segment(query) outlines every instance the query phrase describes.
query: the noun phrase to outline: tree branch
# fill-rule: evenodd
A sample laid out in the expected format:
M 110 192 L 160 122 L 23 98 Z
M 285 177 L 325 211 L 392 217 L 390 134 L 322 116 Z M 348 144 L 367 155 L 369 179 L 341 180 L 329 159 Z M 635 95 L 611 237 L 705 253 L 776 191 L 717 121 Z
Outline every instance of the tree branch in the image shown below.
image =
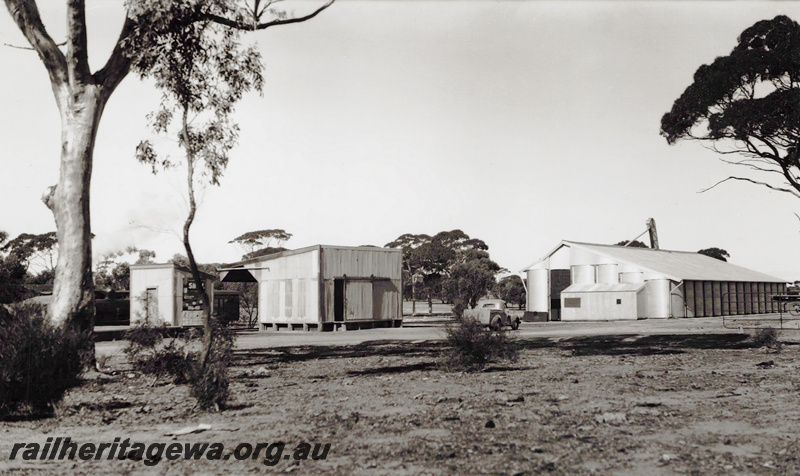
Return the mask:
M 132 60 L 125 52 L 123 45 L 128 36 L 135 26 L 135 21 L 127 16 L 117 41 L 115 47 L 105 65 L 94 74 L 97 81 L 102 86 L 104 95 L 107 99 L 128 73 L 129 73 Z
M 67 81 L 67 63 L 65 57 L 47 31 L 43 24 L 35 0 L 4 0 L 11 16 L 21 31 L 33 48 L 38 54 L 47 69 L 54 91 L 61 88 Z
M 330 0 L 325 4 L 310 14 L 300 17 L 283 19 L 279 19 L 263 23 L 258 23 L 260 15 L 255 18 L 255 22 L 251 24 L 238 20 L 234 20 L 214 14 L 208 13 L 204 14 L 205 19 L 233 28 L 252 31 L 263 30 L 269 27 L 303 22 L 313 18 L 333 4 L 335 0 Z
M 7 43 L 4 43 L 4 46 L 17 49 L 33 51 L 37 51 L 32 47 L 29 47 L 19 46 Z M 67 43 L 65 40 L 64 42 L 56 44 L 56 46 L 60 47 L 66 45 Z
M 788 193 L 800 199 L 800 191 L 793 190 L 779 187 L 763 182 L 757 181 L 752 179 L 741 177 L 730 176 L 728 178 L 721 180 L 710 187 L 699 191 L 698 193 L 703 193 L 710 190 L 723 183 L 729 180 L 736 180 L 749 182 L 757 185 L 761 185 L 771 189 L 777 191 Z
M 772 173 L 783 175 L 783 170 L 777 170 L 760 167 L 745 160 L 741 161 L 733 161 L 727 160 L 720 158 L 719 160 L 726 164 L 742 166 L 758 171 Z
M 67 36 L 68 40 L 67 49 L 67 58 L 68 72 L 70 83 L 75 84 L 84 84 L 91 75 L 88 62 L 88 51 L 85 10 L 85 0 L 69 0 L 67 3 Z

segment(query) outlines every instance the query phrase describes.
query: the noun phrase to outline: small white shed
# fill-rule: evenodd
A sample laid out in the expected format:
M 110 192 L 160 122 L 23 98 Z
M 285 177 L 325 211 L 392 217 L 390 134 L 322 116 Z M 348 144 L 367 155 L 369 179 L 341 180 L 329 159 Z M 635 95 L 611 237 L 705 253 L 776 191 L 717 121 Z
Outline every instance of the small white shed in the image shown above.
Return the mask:
M 565 321 L 576 320 L 582 321 L 601 320 L 635 320 L 641 317 L 639 310 L 645 310 L 646 296 L 642 291 L 646 287 L 644 282 L 638 283 L 598 284 L 572 284 L 561 292 L 561 319 Z
M 197 285 L 189 268 L 170 263 L 156 264 L 139 264 L 130 266 L 130 321 L 132 325 L 146 318 L 155 323 L 162 321 L 169 326 L 202 326 L 202 299 Z M 216 277 L 205 273 L 201 273 L 206 291 L 209 295 L 213 314 L 213 285 Z

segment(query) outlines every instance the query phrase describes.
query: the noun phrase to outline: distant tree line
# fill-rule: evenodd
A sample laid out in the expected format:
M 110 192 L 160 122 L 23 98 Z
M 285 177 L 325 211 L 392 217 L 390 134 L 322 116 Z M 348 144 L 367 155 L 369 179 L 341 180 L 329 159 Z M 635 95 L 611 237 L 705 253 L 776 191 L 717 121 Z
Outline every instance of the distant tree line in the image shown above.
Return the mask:
M 38 294 L 37 287 L 52 285 L 55 271 L 55 265 L 58 253 L 58 244 L 55 231 L 37 235 L 35 234 L 23 233 L 11 240 L 6 232 L 0 230 L 0 304 L 6 304 L 23 300 Z

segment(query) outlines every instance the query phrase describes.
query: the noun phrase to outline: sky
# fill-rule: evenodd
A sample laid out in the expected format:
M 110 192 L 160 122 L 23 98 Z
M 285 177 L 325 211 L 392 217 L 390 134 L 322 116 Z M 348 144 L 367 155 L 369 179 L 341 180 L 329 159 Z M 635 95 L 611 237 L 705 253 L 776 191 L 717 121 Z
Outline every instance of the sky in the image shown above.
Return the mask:
M 563 240 L 613 244 L 642 234 L 648 217 L 656 220 L 661 248 L 688 252 L 716 246 L 730 252 L 730 262 L 787 280 L 800 280 L 800 202 L 792 196 L 741 182 L 728 182 L 706 192 L 700 191 L 741 170 L 720 162 L 719 156 L 696 141 L 669 145 L 659 134 L 660 118 L 691 82 L 697 68 L 731 52 L 740 33 L 757 21 L 783 14 L 800 21 L 800 3 L 760 1 L 441 1 L 341 0 L 309 22 L 268 29 L 245 37 L 247 43 L 257 43 L 264 60 L 264 94 L 250 93 L 238 107 L 239 143 L 219 187 L 205 186 L 191 237 L 196 256 L 200 262 L 230 263 L 239 259 L 244 251 L 228 241 L 252 230 L 280 228 L 294 235 L 284 246 L 294 249 L 312 245 L 382 246 L 405 233 L 430 234 L 457 229 L 486 242 L 492 259 L 514 273 L 543 257 Z M 159 94 L 152 85 L 130 74 L 113 95 L 103 114 L 95 147 L 91 192 L 93 244 L 95 257 L 131 246 L 154 250 L 162 262 L 183 251 L 180 233 L 187 211 L 183 169 L 156 174 L 133 158 L 137 142 L 151 137 L 145 116 L 158 106 Z M 0 228 L 13 237 L 21 233 L 44 233 L 55 229 L 53 216 L 39 199 L 47 187 L 57 183 L 61 127 L 46 72 L 34 51 L 0 46 L 0 141 Z M 90 58 L 93 71 L 104 65 L 125 20 L 121 0 L 87 0 Z M 57 42 L 65 37 L 63 2 L 38 1 L 46 27 Z M 0 12 L 0 44 L 25 46 L 25 41 L 3 8 Z M 321 4 L 309 0 L 285 3 L 301 14 Z

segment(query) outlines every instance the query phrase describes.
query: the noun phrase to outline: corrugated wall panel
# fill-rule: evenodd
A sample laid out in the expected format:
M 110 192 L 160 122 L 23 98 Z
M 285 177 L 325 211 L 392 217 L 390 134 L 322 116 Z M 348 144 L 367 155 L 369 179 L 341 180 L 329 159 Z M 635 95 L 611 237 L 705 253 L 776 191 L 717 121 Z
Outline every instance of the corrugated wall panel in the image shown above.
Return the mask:
M 276 280 L 266 281 L 266 304 L 265 308 L 266 314 L 264 317 L 268 320 L 276 320 L 280 318 L 280 282 Z
M 746 314 L 747 310 L 745 295 L 745 283 L 741 282 L 737 282 L 736 285 L 737 315 L 741 315 Z
M 703 296 L 704 314 L 707 318 L 713 316 L 713 300 L 712 281 L 703 281 Z
M 334 280 L 324 280 L 323 285 L 324 293 L 324 297 L 323 306 L 324 312 L 321 321 L 324 322 L 333 322 L 335 317 L 335 311 L 334 307 L 335 303 L 334 296 Z
M 767 312 L 766 303 L 767 296 L 766 295 L 766 290 L 765 283 L 757 283 L 758 297 L 758 312 L 763 313 Z
M 743 283 L 744 294 L 745 314 L 753 314 L 753 300 L 752 287 L 752 283 L 748 282 Z
M 775 302 L 772 297 L 777 293 L 777 283 L 769 283 L 769 295 L 767 299 L 768 308 L 768 312 L 777 312 L 777 308 L 775 308 Z
M 695 305 L 694 286 L 694 281 L 684 281 L 683 285 L 685 297 L 686 317 L 696 317 Z
M 687 317 L 684 294 L 684 287 L 683 283 L 675 283 L 671 284 L 672 288 L 671 293 L 671 317 L 676 318 L 682 318 Z
M 389 251 L 377 249 L 373 250 L 365 249 L 349 249 L 330 247 L 324 247 L 322 255 L 323 279 L 330 279 L 344 276 L 359 277 L 367 277 L 371 276 L 398 279 L 402 279 L 402 252 L 398 250 Z
M 394 320 L 401 319 L 400 310 L 400 294 L 399 289 L 400 285 L 400 281 L 378 280 L 373 283 L 372 297 L 373 307 L 373 315 L 375 320 Z
M 706 317 L 704 301 L 703 282 L 701 281 L 694 281 L 695 311 L 695 317 Z
M 284 297 L 283 301 L 284 306 L 283 315 L 285 317 L 289 320 L 293 317 L 294 291 L 294 284 L 292 279 L 288 279 L 283 281 L 284 289 L 283 295 Z
M 728 293 L 728 282 L 725 281 L 720 283 L 720 297 L 722 309 L 722 315 L 731 315 L 730 297 Z
M 721 286 L 721 282 L 712 282 L 712 294 L 713 316 L 722 316 L 722 305 Z

